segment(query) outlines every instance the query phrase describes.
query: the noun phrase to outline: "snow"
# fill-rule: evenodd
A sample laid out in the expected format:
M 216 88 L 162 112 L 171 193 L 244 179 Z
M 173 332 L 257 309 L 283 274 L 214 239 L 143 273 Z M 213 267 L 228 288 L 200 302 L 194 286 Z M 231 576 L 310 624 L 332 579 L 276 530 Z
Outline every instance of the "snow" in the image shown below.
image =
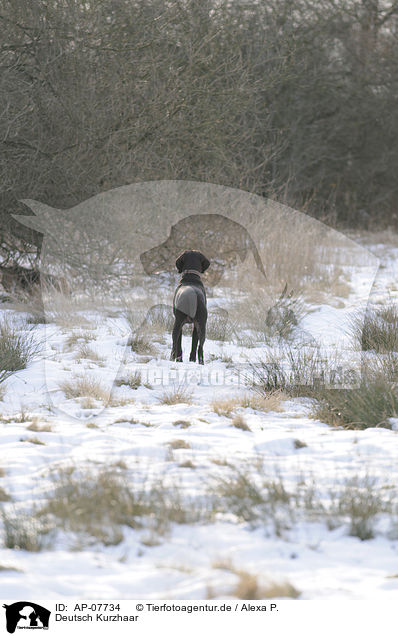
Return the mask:
M 39 359 L 7 380 L 7 392 L 1 404 L 2 487 L 13 499 L 3 504 L 5 511 L 24 510 L 43 504 L 54 488 L 50 473 L 57 467 L 109 467 L 122 459 L 127 480 L 161 479 L 179 484 L 184 496 L 194 501 L 210 492 L 215 477 L 229 475 L 225 462 L 250 472 L 260 457 L 267 478 L 281 479 L 294 489 L 302 480 L 313 485 L 322 500 L 341 490 L 349 478 L 370 479 L 385 493 L 396 488 L 398 473 L 398 418 L 391 418 L 391 428 L 370 428 L 362 431 L 336 429 L 310 417 L 312 401 L 304 398 L 286 399 L 278 411 L 263 412 L 238 406 L 234 412 L 242 415 L 250 431 L 235 428 L 230 417 L 216 414 L 211 401 L 247 394 L 249 389 L 233 377 L 230 363 L 222 361 L 221 355 L 231 357 L 235 365 L 244 365 L 263 349 L 245 349 L 234 343 L 206 342 L 205 354 L 210 361 L 202 368 L 190 362 L 179 364 L 168 361 L 169 342 L 156 343 L 157 354 L 146 362 L 126 348 L 127 332 L 122 320 L 86 314 L 91 321 L 91 339 L 87 344 L 106 360 L 102 366 L 93 361 L 76 359 L 76 349 L 63 350 L 71 330 L 51 324 L 38 326 L 34 336 L 44 344 Z M 106 545 L 75 533 L 59 530 L 51 546 L 38 552 L 0 548 L 0 596 L 4 599 L 27 598 L 170 599 L 232 598 L 240 570 L 256 575 L 261 585 L 287 581 L 300 591 L 300 599 L 335 600 L 394 600 L 398 591 L 398 522 L 382 512 L 377 519 L 374 538 L 362 541 L 349 533 L 348 521 L 329 528 L 324 519 L 299 518 L 278 535 L 271 523 L 253 524 L 219 512 L 210 520 L 188 524 L 172 523 L 169 531 L 153 540 L 151 529 L 122 527 L 123 540 L 116 545 Z M 353 292 L 340 306 L 319 305 L 303 319 L 302 327 L 325 345 L 325 350 L 351 350 L 347 327 L 352 311 L 363 303 L 364 280 L 370 273 L 348 266 Z M 99 401 L 91 408 L 84 408 L 78 399 L 67 399 L 58 386 L 62 381 L 87 374 L 99 381 L 106 390 L 112 388 L 112 405 L 104 409 Z M 397 274 L 398 250 L 390 249 L 384 268 L 377 278 L 376 292 L 382 294 Z M 191 394 L 191 402 L 166 405 L 160 399 L 174 377 L 176 385 L 184 381 Z M 135 390 L 126 386 L 112 387 L 113 379 L 139 369 L 144 383 Z M 26 429 L 33 421 L 52 430 L 32 432 Z M 171 450 L 170 442 L 183 439 L 188 447 Z M 186 360 L 189 339 L 183 338 Z M 189 426 L 174 424 L 180 420 L 189 422 Z M 44 445 L 28 441 L 37 437 Z

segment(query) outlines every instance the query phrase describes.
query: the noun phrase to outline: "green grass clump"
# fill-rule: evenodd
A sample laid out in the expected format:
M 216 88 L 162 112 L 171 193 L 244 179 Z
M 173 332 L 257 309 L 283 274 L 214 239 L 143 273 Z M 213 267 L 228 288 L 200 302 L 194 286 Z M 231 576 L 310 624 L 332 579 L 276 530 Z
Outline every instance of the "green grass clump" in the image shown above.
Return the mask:
M 26 329 L 22 329 L 13 324 L 4 318 L 0 323 L 0 383 L 1 383 L 18 371 L 26 368 L 39 352 L 40 346 L 34 339 L 31 328 Z
M 65 530 L 80 533 L 106 545 L 115 545 L 123 540 L 123 526 L 146 531 L 150 537 L 147 541 L 158 542 L 159 537 L 168 532 L 172 523 L 192 523 L 202 518 L 201 505 L 185 500 L 179 487 L 174 484 L 168 484 L 163 480 L 152 482 L 145 478 L 139 484 L 129 480 L 125 470 L 114 465 L 108 468 L 95 469 L 87 468 L 81 471 L 72 466 L 56 471 L 52 476 L 54 488 L 46 503 L 38 513 L 39 517 L 55 519 L 56 526 Z
M 361 315 L 355 315 L 351 322 L 351 332 L 357 342 L 363 351 L 374 351 L 378 353 L 398 352 L 398 306 L 391 302 L 383 306 L 375 306 L 368 308 L 364 320 Z
M 382 427 L 391 428 L 389 418 L 398 416 L 398 387 L 396 381 L 398 377 L 398 369 L 397 358 L 389 356 L 365 362 L 362 369 L 362 377 L 358 387 L 351 389 L 330 389 L 320 386 L 314 396 L 318 400 L 313 411 L 313 416 L 328 424 L 353 429 L 364 429 L 374 427 Z

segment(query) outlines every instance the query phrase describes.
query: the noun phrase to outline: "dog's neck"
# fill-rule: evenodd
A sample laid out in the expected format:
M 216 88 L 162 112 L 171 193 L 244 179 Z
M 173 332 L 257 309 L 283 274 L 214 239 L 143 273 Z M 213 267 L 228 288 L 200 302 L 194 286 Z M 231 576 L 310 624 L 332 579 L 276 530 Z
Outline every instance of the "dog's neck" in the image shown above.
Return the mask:
M 192 273 L 190 274 L 195 274 L 201 277 L 201 272 L 197 271 L 199 270 L 191 269 L 186 269 L 181 272 L 182 275 Z

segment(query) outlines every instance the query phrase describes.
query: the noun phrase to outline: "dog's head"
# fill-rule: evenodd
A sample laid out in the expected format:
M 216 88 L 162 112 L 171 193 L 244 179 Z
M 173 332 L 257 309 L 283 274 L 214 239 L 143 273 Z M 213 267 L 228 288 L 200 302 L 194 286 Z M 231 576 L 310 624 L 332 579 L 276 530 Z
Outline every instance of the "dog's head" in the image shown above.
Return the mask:
M 204 273 L 208 269 L 210 265 L 210 261 L 199 251 L 195 250 L 185 250 L 177 259 L 175 264 L 177 269 L 180 274 L 185 270 L 195 270 L 200 273 Z

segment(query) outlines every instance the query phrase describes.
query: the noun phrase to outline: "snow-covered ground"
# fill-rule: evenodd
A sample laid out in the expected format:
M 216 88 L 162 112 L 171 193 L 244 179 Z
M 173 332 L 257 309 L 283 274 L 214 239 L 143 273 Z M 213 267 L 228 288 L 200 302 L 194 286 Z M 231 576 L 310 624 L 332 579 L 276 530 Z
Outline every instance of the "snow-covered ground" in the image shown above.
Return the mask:
M 155 354 L 140 356 L 126 348 L 127 330 L 117 318 L 85 314 L 89 324 L 73 328 L 51 324 L 37 326 L 34 337 L 43 342 L 42 354 L 26 369 L 9 378 L 5 396 L 0 404 L 2 449 L 0 486 L 12 499 L 2 505 L 8 518 L 42 506 L 54 490 L 53 472 L 69 466 L 94 472 L 113 467 L 128 482 L 159 480 L 166 486 L 172 483 L 190 507 L 217 494 L 217 480 L 230 478 L 234 467 L 257 479 L 280 480 L 291 493 L 307 483 L 327 510 L 333 498 L 353 479 L 389 496 L 396 494 L 398 471 L 398 431 L 379 428 L 360 430 L 337 430 L 311 417 L 311 400 L 303 398 L 287 399 L 269 412 L 236 405 L 231 416 L 216 414 L 214 402 L 246 395 L 249 389 L 236 379 L 232 370 L 261 352 L 261 346 L 246 349 L 233 343 L 206 340 L 204 368 L 188 362 L 178 364 L 168 361 L 169 335 L 154 339 Z M 108 546 L 87 535 L 57 530 L 48 546 L 36 552 L 4 547 L 4 532 L 0 552 L 0 595 L 4 599 L 19 598 L 172 599 L 232 598 L 243 572 L 255 576 L 261 589 L 290 583 L 303 599 L 394 599 L 398 591 L 398 520 L 383 512 L 375 517 L 374 538 L 362 541 L 349 533 L 349 521 L 343 517 L 333 524 L 327 514 L 312 517 L 301 510 L 278 530 L 272 518 L 253 523 L 241 520 L 231 512 L 216 509 L 212 514 L 191 523 L 172 523 L 162 534 L 146 523 L 136 528 L 121 526 L 121 541 Z M 301 326 L 332 350 L 341 345 L 349 318 L 356 305 L 364 272 L 350 271 L 352 294 L 338 306 L 313 305 Z M 113 386 L 110 406 L 66 397 L 58 385 L 77 376 L 88 375 L 109 388 L 116 374 L 121 378 L 140 370 L 142 383 L 136 390 L 125 385 Z M 392 292 L 398 269 L 398 249 L 377 247 L 377 254 L 385 266 L 378 272 L 376 293 Z M 174 383 L 185 388 L 190 403 L 164 404 L 161 397 Z M 94 361 L 75 354 L 86 343 L 100 358 Z M 235 415 L 241 415 L 249 430 L 235 427 L 232 422 Z M 22 314 L 5 309 L 3 313 L 20 318 Z M 190 342 L 184 337 L 185 360 Z M 79 335 L 72 344 L 68 339 L 72 332 Z M 27 429 L 35 422 L 37 431 Z

